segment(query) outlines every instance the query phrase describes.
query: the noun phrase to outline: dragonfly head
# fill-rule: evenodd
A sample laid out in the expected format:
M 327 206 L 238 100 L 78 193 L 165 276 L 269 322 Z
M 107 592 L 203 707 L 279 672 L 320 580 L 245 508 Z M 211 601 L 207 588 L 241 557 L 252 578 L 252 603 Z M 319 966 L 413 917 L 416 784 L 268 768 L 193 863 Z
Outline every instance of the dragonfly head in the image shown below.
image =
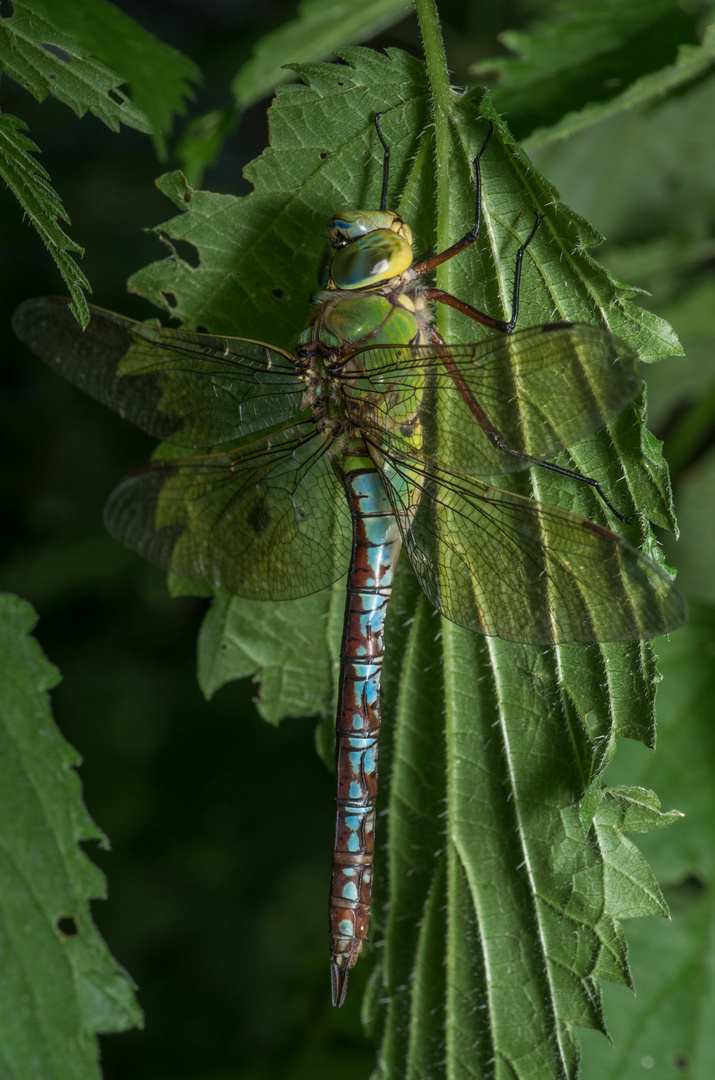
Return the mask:
M 413 260 L 411 228 L 395 213 L 387 211 L 346 211 L 331 218 L 328 224 L 329 239 L 323 254 L 319 269 L 319 282 L 322 288 L 347 290 L 367 288 L 400 275 L 408 269 Z

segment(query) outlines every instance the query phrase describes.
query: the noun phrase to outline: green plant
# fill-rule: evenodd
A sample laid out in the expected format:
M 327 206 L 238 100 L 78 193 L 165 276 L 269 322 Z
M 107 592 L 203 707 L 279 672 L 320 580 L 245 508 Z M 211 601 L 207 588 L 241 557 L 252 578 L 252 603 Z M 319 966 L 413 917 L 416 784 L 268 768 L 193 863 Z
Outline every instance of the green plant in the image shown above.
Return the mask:
M 639 761 L 616 787 L 602 779 L 619 733 L 652 746 L 655 660 L 651 645 L 570 647 L 547 653 L 475 637 L 437 622 L 405 573 L 391 613 L 382 760 L 384 806 L 389 807 L 389 853 L 382 851 L 375 937 L 380 962 L 367 993 L 364 1014 L 371 1034 L 381 1039 L 379 1076 L 436 1075 L 462 1067 L 476 1076 L 518 1076 L 523 1080 L 576 1075 L 578 1050 L 573 1024 L 604 1027 L 598 977 L 630 983 L 621 918 L 667 910 L 653 874 L 623 832 L 644 832 L 669 821 L 652 794 L 635 785 Z M 509 67 L 492 100 L 475 90 L 456 98 L 448 90 L 433 9 L 418 3 L 428 68 L 402 53 L 341 50 L 348 67 L 301 67 L 301 81 L 282 90 L 271 114 L 271 148 L 246 174 L 256 191 L 244 199 L 195 191 L 175 172 L 160 183 L 180 212 L 156 230 L 173 255 L 135 274 L 130 287 L 187 325 L 263 337 L 285 346 L 303 325 L 325 218 L 335 207 L 336 189 L 343 204 L 364 203 L 363 141 L 370 113 L 392 108 L 393 185 L 422 245 L 456 238 L 473 212 L 468 170 L 477 116 L 494 119 L 504 145 L 485 166 L 485 209 L 491 230 L 508 232 L 533 203 L 546 209 L 554 256 L 544 271 L 546 291 L 526 273 L 520 325 L 605 312 L 608 323 L 651 361 L 678 349 L 664 323 L 630 302 L 633 292 L 604 274 L 587 253 L 597 234 L 563 205 L 499 122 L 501 108 L 547 177 L 559 171 L 596 221 L 612 216 L 610 263 L 621 276 L 647 281 L 675 313 L 694 304 L 703 340 L 713 332 L 708 319 L 708 179 L 672 156 L 679 125 L 694 133 L 713 92 L 711 35 L 697 45 L 699 12 L 635 2 L 581 5 L 534 36 L 509 39 L 528 62 Z M 266 718 L 331 712 L 335 647 L 343 596 L 337 590 L 291 605 L 260 606 L 222 595 L 207 614 L 200 638 L 199 675 L 207 694 L 241 675 L 261 672 L 260 709 Z M 656 524 L 670 525 L 670 506 L 659 448 L 641 427 L 641 412 L 620 418 L 605 434 L 578 445 L 575 466 L 609 484 L 613 499 L 628 498 Z M 708 848 L 681 824 L 658 835 L 654 858 L 683 916 L 684 954 L 698 957 L 696 943 L 707 923 Z M 666 145 L 670 173 L 689 177 L 688 195 L 665 200 L 655 184 L 637 189 L 649 212 L 633 216 L 634 195 L 615 186 L 602 203 L 610 171 L 589 191 L 587 184 L 594 162 L 625 168 L 627 134 L 640 148 Z M 53 1060 L 45 1075 L 94 1075 L 91 1031 L 117 1029 L 137 1020 L 123 980 L 103 954 L 102 996 L 77 994 L 76 1027 L 85 1041 L 85 1073 Z M 598 1075 L 629 1075 L 622 1045 L 668 1069 L 696 1068 L 701 1045 L 679 1025 L 679 1009 L 644 1045 L 635 1027 L 622 1032 L 614 1065 L 606 1058 Z M 485 248 L 456 265 L 442 284 L 487 310 L 498 310 L 513 273 L 510 249 L 499 246 L 493 264 Z M 686 691 L 706 697 L 708 674 L 700 658 L 712 642 L 712 613 L 706 606 L 662 658 L 672 672 L 671 717 Z M 680 466 L 694 468 L 710 418 L 701 405 L 678 421 Z M 572 485 L 533 478 L 539 497 L 596 516 L 602 511 Z M 285 1075 L 319 1075 L 314 1061 L 328 1061 L 328 1049 L 313 1037 Z M 192 169 L 219 145 L 237 117 L 235 102 L 222 115 L 200 154 L 186 150 Z M 288 944 L 266 929 L 267 955 L 283 956 L 294 985 L 298 977 Z M 70 958 L 85 945 L 81 932 L 49 943 Z M 77 892 L 82 905 L 100 889 L 83 864 Z M 617 154 L 597 150 L 609 124 L 624 134 Z M 583 1074 L 594 1076 L 603 1051 L 589 1041 Z M 665 417 L 675 390 L 663 376 L 657 409 Z M 90 961 L 81 954 L 72 969 L 75 983 L 84 987 Z M 32 1075 L 21 1042 L 11 1076 Z M 67 860 L 76 860 L 75 841 L 91 835 L 84 823 L 72 833 Z M 455 341 L 462 329 L 456 316 L 442 332 Z M 648 1015 L 655 1029 L 660 1005 L 656 995 Z M 64 896 L 52 919 L 71 915 Z M 10 629 L 25 634 L 12 604 Z M 324 972 L 308 983 L 323 990 Z M 119 993 L 121 1009 L 106 1003 Z

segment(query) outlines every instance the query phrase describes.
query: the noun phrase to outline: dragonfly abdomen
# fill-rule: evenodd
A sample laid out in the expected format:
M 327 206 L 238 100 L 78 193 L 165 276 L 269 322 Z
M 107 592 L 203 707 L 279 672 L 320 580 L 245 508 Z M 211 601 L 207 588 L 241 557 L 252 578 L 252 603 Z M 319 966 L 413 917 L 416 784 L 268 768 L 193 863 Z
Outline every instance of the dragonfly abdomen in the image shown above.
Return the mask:
M 348 972 L 358 958 L 367 934 L 371 895 L 374 848 L 381 677 L 384 648 L 384 626 L 401 539 L 397 523 L 379 474 L 368 458 L 351 458 L 343 465 L 342 476 L 351 512 L 353 528 L 353 547 L 348 580 L 346 609 L 341 654 L 340 686 L 336 730 L 336 824 L 330 897 L 331 963 L 333 1004 L 343 1004 Z

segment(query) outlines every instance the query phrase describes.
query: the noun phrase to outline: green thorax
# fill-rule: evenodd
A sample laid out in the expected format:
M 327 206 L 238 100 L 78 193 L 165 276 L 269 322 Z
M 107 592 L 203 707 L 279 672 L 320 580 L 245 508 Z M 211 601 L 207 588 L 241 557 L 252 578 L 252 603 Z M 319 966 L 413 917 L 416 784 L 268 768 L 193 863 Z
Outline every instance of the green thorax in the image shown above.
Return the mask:
M 328 222 L 329 241 L 318 272 L 322 290 L 315 300 L 315 312 L 310 324 L 298 339 L 299 351 L 310 365 L 306 403 L 312 406 L 318 428 L 335 441 L 335 454 L 366 455 L 370 445 L 369 432 L 379 426 L 382 437 L 392 433 L 395 441 L 407 450 L 419 448 L 422 438 L 419 410 L 425 382 L 421 371 L 410 375 L 411 347 L 429 342 L 429 317 L 418 286 L 402 278 L 412 263 L 412 233 L 398 215 L 387 211 L 347 211 Z

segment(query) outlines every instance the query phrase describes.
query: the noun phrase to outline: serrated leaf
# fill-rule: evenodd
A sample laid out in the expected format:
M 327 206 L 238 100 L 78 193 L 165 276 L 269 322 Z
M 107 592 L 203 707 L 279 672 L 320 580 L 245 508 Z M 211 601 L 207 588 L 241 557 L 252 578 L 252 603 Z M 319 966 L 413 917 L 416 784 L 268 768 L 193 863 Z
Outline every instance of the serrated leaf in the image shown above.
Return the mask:
M 639 746 L 624 744 L 608 774 L 658 788 L 667 806 L 674 802 L 685 815 L 674 829 L 659 830 L 642 841 L 671 909 L 672 922 L 652 918 L 629 925 L 629 953 L 638 995 L 635 999 L 609 987 L 605 995 L 614 1047 L 604 1047 L 586 1038 L 583 1080 L 629 1080 L 636 1075 L 701 1077 L 710 1075 L 715 1059 L 715 1040 L 709 1020 L 714 1008 L 713 985 L 715 922 L 712 899 L 715 862 L 711 840 L 715 826 L 715 790 L 711 781 L 715 759 L 715 730 L 712 723 L 712 702 L 715 691 L 715 609 L 705 604 L 693 604 L 689 623 L 668 641 L 659 642 L 659 662 L 664 678 L 659 700 L 659 746 L 657 755 L 639 753 Z
M 264 36 L 254 46 L 251 57 L 241 67 L 231 83 L 234 105 L 212 111 L 192 121 L 184 132 L 176 151 L 188 181 L 194 185 L 200 182 L 205 169 L 216 161 L 225 140 L 236 127 L 243 111 L 271 93 L 276 85 L 296 77 L 293 69 L 296 63 L 326 59 L 350 44 L 365 41 L 408 15 L 410 5 L 404 0 L 365 0 L 357 5 L 346 0 L 300 0 L 295 17 Z
M 198 684 L 209 698 L 224 684 L 237 678 L 255 674 L 261 685 L 257 706 L 263 718 L 274 724 L 284 717 L 331 713 L 336 699 L 334 660 L 339 642 L 344 602 L 344 582 L 299 601 L 288 601 L 269 604 L 248 600 L 220 592 L 202 626 L 198 646 Z
M 617 731 L 652 743 L 655 661 L 649 643 L 536 649 L 479 638 L 433 617 L 408 571 L 401 568 L 388 624 L 381 757 L 381 805 L 389 808 L 389 880 L 384 846 L 379 850 L 372 937 L 381 941 L 380 958 L 365 1005 L 366 1023 L 383 1039 L 378 1076 L 444 1076 L 463 1068 L 476 1077 L 496 1074 L 526 1080 L 575 1077 L 579 1058 L 572 1023 L 604 1028 L 598 977 L 629 983 L 625 941 L 616 918 L 663 908 L 644 860 L 608 819 L 595 827 L 604 797 L 593 798 L 591 818 L 578 811 L 610 757 Z M 161 183 L 181 213 L 156 230 L 172 255 L 135 275 L 130 284 L 188 327 L 261 338 L 289 347 L 307 319 L 307 304 L 328 218 L 338 207 L 379 205 L 381 152 L 371 120 L 377 110 L 393 154 L 389 206 L 399 209 L 415 230 L 417 250 L 454 243 L 474 219 L 472 164 L 492 118 L 496 128 L 483 163 L 483 232 L 477 245 L 445 265 L 438 284 L 499 317 L 509 314 L 516 248 L 531 227 L 531 207 L 547 215 L 525 257 L 520 320 L 523 327 L 557 318 L 603 322 L 653 359 L 666 351 L 664 329 L 628 301 L 630 290 L 607 277 L 585 250 L 598 237 L 568 209 L 515 145 L 487 98 L 461 94 L 428 128 L 427 95 L 421 65 L 393 49 L 384 56 L 351 48 L 343 66 L 307 65 L 299 70 L 305 84 L 281 88 L 271 112 L 271 147 L 246 172 L 256 191 L 242 199 L 194 191 L 175 173 Z M 668 515 L 668 499 L 641 460 L 641 415 L 633 408 L 597 436 L 571 448 L 563 463 L 598 478 L 623 511 Z M 550 476 L 514 477 L 515 487 L 607 522 L 603 508 L 576 484 Z M 207 679 L 212 686 L 252 665 L 242 639 Z M 473 340 L 481 333 L 461 316 L 448 310 L 438 324 L 448 340 Z M 435 149 L 439 217 L 435 224 Z M 274 716 L 292 704 L 275 699 Z
M 494 90 L 494 102 L 501 113 L 509 116 L 510 126 L 518 138 L 530 137 L 529 148 L 563 137 L 615 113 L 654 98 L 702 74 L 712 63 L 712 44 L 696 48 L 698 13 L 686 11 L 673 0 L 569 0 L 560 4 L 556 17 L 547 22 L 537 22 L 529 32 L 505 31 L 500 39 L 516 56 L 485 61 L 471 68 L 474 74 L 498 73 L 501 82 Z M 675 54 L 680 43 L 689 47 Z M 564 102 L 568 102 L 568 113 L 564 117 Z
M 598 811 L 598 820 L 601 825 L 609 825 L 619 828 L 623 833 L 641 832 L 645 833 L 672 824 L 683 816 L 678 810 L 662 812 L 660 801 L 654 792 L 638 786 L 608 788 L 605 792 Z
M 51 718 L 47 693 L 60 679 L 29 634 L 37 620 L 28 603 L 4 594 L 0 598 L 0 732 L 3 762 L 0 783 L 1 880 L 0 935 L 3 957 L 0 992 L 6 1007 L 0 1010 L 0 1036 L 4 1074 L 14 1080 L 34 1080 L 39 1076 L 62 1080 L 99 1080 L 96 1033 L 124 1030 L 141 1024 L 141 1014 L 133 995 L 131 980 L 112 958 L 92 922 L 88 901 L 106 896 L 104 877 L 89 861 L 79 844 L 104 838 L 83 807 L 77 773 L 78 755 L 61 737 Z
M 166 157 L 166 137 L 171 129 L 174 116 L 183 116 L 186 111 L 186 101 L 193 96 L 192 86 L 201 82 L 201 74 L 194 62 L 151 34 L 131 18 L 106 0 L 24 0 L 27 7 L 51 20 L 90 53 L 118 73 L 127 85 L 134 103 L 150 119 L 152 135 L 160 159 Z
M 65 33 L 44 17 L 26 7 L 19 0 L 13 4 L 13 15 L 0 18 L 0 64 L 5 72 L 28 90 L 40 103 L 50 94 L 71 107 L 79 118 L 89 111 L 98 117 L 113 131 L 118 131 L 121 123 L 148 133 L 152 131 L 152 124 L 144 112 L 131 102 L 119 89 L 124 79 L 94 57 L 70 35 Z
M 597 105 L 587 105 L 578 112 L 570 112 L 550 127 L 536 129 L 525 141 L 525 145 L 530 151 L 557 140 L 569 137 L 579 131 L 640 106 L 658 103 L 666 95 L 709 74 L 715 63 L 715 26 L 710 26 L 707 31 L 702 46 L 684 45 L 679 48 L 675 63 L 637 79 L 623 92 L 607 102 Z
M 254 47 L 251 59 L 243 65 L 232 81 L 231 90 L 239 108 L 244 109 L 264 97 L 279 83 L 294 76 L 283 67 L 288 65 L 295 70 L 295 65 L 326 58 L 350 45 L 366 40 L 409 14 L 410 4 L 404 0 L 364 0 L 359 5 L 346 0 L 301 0 L 297 8 L 296 17 L 263 37 Z
M 11 115 L 0 114 L 0 175 L 19 202 L 54 260 L 71 294 L 73 313 L 82 326 L 87 326 L 89 315 L 83 290 L 91 291 L 89 283 L 72 256 L 83 253 L 83 249 L 66 236 L 57 219 L 70 223 L 58 195 L 51 186 L 48 173 L 31 154 L 40 150 L 24 133 L 28 129 L 20 119 Z

